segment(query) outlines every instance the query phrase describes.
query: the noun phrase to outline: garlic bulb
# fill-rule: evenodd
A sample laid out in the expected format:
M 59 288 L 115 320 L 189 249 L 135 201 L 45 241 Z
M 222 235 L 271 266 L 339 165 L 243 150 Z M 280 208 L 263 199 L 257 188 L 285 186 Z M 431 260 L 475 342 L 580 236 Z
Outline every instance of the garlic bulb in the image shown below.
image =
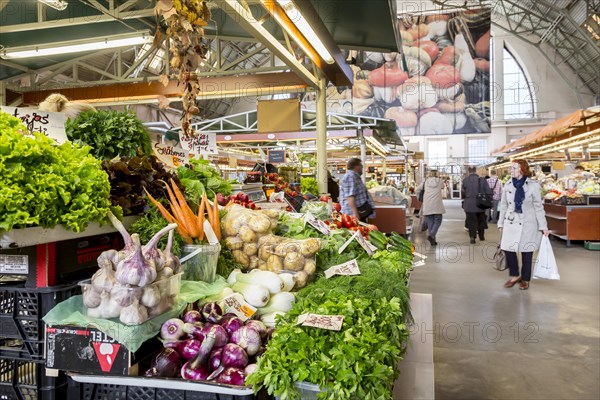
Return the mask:
M 139 299 L 141 293 L 141 289 L 132 287 L 128 285 L 121 285 L 120 283 L 116 283 L 111 291 L 111 295 L 112 299 L 118 303 L 122 307 L 127 307 L 131 305 L 136 299 Z
M 95 289 L 99 292 L 106 290 L 110 291 L 115 283 L 116 281 L 114 272 L 109 264 L 105 264 L 92 276 L 91 282 Z
M 88 308 L 87 310 L 87 314 L 89 317 L 98 318 L 102 318 L 102 309 L 99 307 L 95 307 L 97 308 Z
M 139 235 L 135 234 L 131 236 L 134 243 L 134 249 L 125 256 L 117 265 L 117 271 L 115 275 L 117 281 L 123 285 L 130 285 L 143 287 L 153 282 L 156 278 L 156 269 L 143 257 L 141 244 L 139 242 Z
M 134 303 L 127 307 L 123 308 L 120 314 L 120 321 L 127 325 L 138 325 L 148 320 L 148 313 L 146 307 L 139 304 L 138 300 L 135 300 Z
M 170 278 L 174 274 L 173 270 L 169 267 L 164 267 L 163 270 L 160 271 L 157 276 L 157 281 L 159 281 Z
M 174 303 L 173 297 L 163 297 L 161 302 L 157 305 L 154 307 L 148 309 L 148 312 L 150 317 L 154 317 L 163 313 L 172 307 Z
M 180 271 L 181 265 L 179 258 L 172 253 L 173 238 L 174 234 L 174 230 L 171 230 L 169 233 L 167 245 L 163 253 L 165 260 L 164 268 L 169 268 L 171 275 Z M 164 277 L 168 278 L 170 275 L 165 274 Z
M 144 257 L 148 262 L 153 263 L 156 270 L 158 271 L 162 270 L 165 264 L 166 260 L 163 252 L 158 249 L 157 245 L 160 239 L 168 232 L 172 232 L 177 226 L 177 224 L 170 224 L 162 229 L 154 235 L 146 245 L 142 247 L 142 252 Z
M 108 319 L 120 317 L 119 316 L 121 312 L 122 308 L 118 303 L 111 298 L 110 292 L 104 291 L 101 295 L 101 302 L 99 307 L 101 314 L 102 318 Z
M 161 294 L 158 287 L 154 285 L 147 286 L 149 287 L 144 288 L 141 300 L 142 305 L 148 307 L 154 307 L 159 304 L 161 298 Z
M 83 287 L 83 302 L 85 306 L 89 309 L 98 307 L 101 302 L 101 297 L 100 292 L 96 291 L 92 285 L 87 285 Z

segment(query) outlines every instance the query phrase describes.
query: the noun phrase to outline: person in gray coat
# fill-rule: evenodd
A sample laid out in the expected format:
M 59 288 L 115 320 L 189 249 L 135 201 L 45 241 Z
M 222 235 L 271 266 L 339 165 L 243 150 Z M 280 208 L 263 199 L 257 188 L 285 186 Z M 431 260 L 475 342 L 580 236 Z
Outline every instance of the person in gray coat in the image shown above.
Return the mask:
M 417 194 L 424 188 L 423 203 L 419 214 L 422 218 L 426 218 L 428 233 L 428 240 L 432 246 L 437 245 L 436 236 L 442 222 L 442 216 L 445 212 L 445 210 L 442 199 L 442 191 L 444 187 L 444 181 L 438 177 L 438 172 L 435 170 L 430 170 L 426 181 L 417 188 Z
M 512 179 L 504 186 L 500 206 L 500 214 L 498 222 L 498 227 L 501 231 L 502 236 L 500 245 L 506 256 L 507 265 L 509 270 L 510 278 L 503 286 L 510 288 L 520 282 L 519 289 L 528 290 L 531 275 L 533 252 L 538 250 L 542 239 L 542 235 L 549 236 L 545 213 L 541 197 L 541 187 L 538 182 L 530 178 L 531 174 L 527 162 L 523 160 L 514 160 L 511 167 L 511 173 Z M 517 252 L 521 252 L 522 262 L 521 275 L 519 271 Z
M 468 170 L 469 175 L 463 180 L 462 187 L 463 207 L 466 214 L 466 226 L 469 231 L 470 241 L 471 245 L 475 243 L 478 234 L 481 241 L 485 240 L 484 233 L 487 226 L 486 218 L 484 209 L 478 207 L 477 196 L 480 193 L 493 194 L 489 186 L 485 180 L 477 175 L 475 167 L 469 167 Z

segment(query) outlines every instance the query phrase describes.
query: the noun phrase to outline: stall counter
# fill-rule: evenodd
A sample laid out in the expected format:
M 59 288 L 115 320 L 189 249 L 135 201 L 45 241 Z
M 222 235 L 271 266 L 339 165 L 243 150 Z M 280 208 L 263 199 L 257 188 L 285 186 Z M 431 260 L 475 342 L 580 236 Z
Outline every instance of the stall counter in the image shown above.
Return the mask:
M 552 235 L 567 241 L 567 246 L 570 246 L 572 240 L 579 240 L 596 242 L 600 240 L 600 205 L 574 205 L 544 204 L 545 211 L 549 229 Z
M 404 206 L 379 203 L 375 203 L 376 217 L 372 219 L 369 219 L 369 223 L 376 225 L 381 232 L 390 233 L 393 231 L 403 235 L 410 235 L 412 232 L 412 224 L 413 208 L 407 208 Z

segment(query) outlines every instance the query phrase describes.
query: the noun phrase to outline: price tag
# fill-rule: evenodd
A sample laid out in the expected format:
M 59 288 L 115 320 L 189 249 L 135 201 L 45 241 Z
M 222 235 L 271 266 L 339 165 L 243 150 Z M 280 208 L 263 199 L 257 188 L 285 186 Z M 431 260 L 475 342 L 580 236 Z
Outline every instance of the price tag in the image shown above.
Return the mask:
M 421 260 L 417 262 L 412 265 L 414 267 L 420 267 L 425 265 L 426 264 L 424 260 Z
M 335 275 L 361 275 L 356 259 L 354 259 L 349 261 L 342 264 L 331 267 L 324 272 L 326 278 L 328 279 Z
M 245 321 L 250 318 L 256 313 L 257 309 L 249 304 L 244 300 L 242 295 L 238 293 L 235 293 L 223 299 L 224 308 L 226 313 L 233 313 L 243 321 Z
M 344 316 L 336 315 L 322 315 L 307 313 L 298 316 L 298 325 L 313 327 L 321 329 L 331 330 L 336 331 L 340 331 L 343 324 Z
M 416 257 L 419 257 L 423 259 L 427 259 L 427 256 L 425 255 L 423 255 L 419 253 L 415 252 L 413 255 Z
M 297 219 L 304 218 L 305 216 L 306 215 L 302 213 L 288 212 L 287 214 L 290 218 Z M 305 220 L 304 222 L 306 222 Z
M 360 232 L 361 231 L 356 231 L 353 237 L 361 246 L 366 251 L 369 256 L 373 255 L 377 248 L 368 242 Z
M 185 150 L 192 152 L 196 154 L 209 155 L 214 155 L 218 154 L 216 143 L 216 132 L 196 132 L 196 136 L 192 137 L 185 137 L 182 130 L 180 133 L 180 141 L 181 147 Z
M 305 215 L 305 221 L 308 223 L 324 235 L 329 236 L 331 233 L 329 226 L 322 221 L 317 218 L 309 212 L 308 211 Z
M 56 112 L 44 112 L 34 108 L 29 108 L 0 106 L 1 110 L 21 120 L 23 124 L 27 127 L 27 132 L 24 132 L 24 134 L 33 136 L 33 132 L 40 132 L 46 136 L 54 140 L 59 144 L 65 143 L 68 139 L 65 132 L 65 125 L 66 118 L 65 114 Z
M 16 255 L 0 254 L 0 274 L 28 274 L 29 272 L 28 255 Z

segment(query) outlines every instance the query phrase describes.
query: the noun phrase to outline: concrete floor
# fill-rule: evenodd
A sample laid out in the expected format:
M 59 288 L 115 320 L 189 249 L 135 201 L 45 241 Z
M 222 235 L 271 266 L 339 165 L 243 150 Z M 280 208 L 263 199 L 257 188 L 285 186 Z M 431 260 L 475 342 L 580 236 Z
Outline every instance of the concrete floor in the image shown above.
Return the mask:
M 586 251 L 579 242 L 566 249 L 565 242 L 558 240 L 552 241 L 561 277 L 560 281 L 532 280 L 529 291 L 520 291 L 517 285 L 509 290 L 502 286 L 508 278 L 508 271 L 502 272 L 491 269 L 490 259 L 499 241 L 497 226 L 491 224 L 486 233 L 486 241 L 469 246 L 468 234 L 463 230 L 464 216 L 459 201 L 447 200 L 445 204 L 447 212 L 438 235 L 438 246 L 434 249 L 427 243 L 425 234 L 414 234 L 418 252 L 428 255 L 426 265 L 415 270 L 411 278 L 411 292 L 433 294 L 433 327 L 416 327 L 421 331 L 421 340 L 434 340 L 435 387 L 436 399 L 600 399 L 600 291 L 600 252 Z

